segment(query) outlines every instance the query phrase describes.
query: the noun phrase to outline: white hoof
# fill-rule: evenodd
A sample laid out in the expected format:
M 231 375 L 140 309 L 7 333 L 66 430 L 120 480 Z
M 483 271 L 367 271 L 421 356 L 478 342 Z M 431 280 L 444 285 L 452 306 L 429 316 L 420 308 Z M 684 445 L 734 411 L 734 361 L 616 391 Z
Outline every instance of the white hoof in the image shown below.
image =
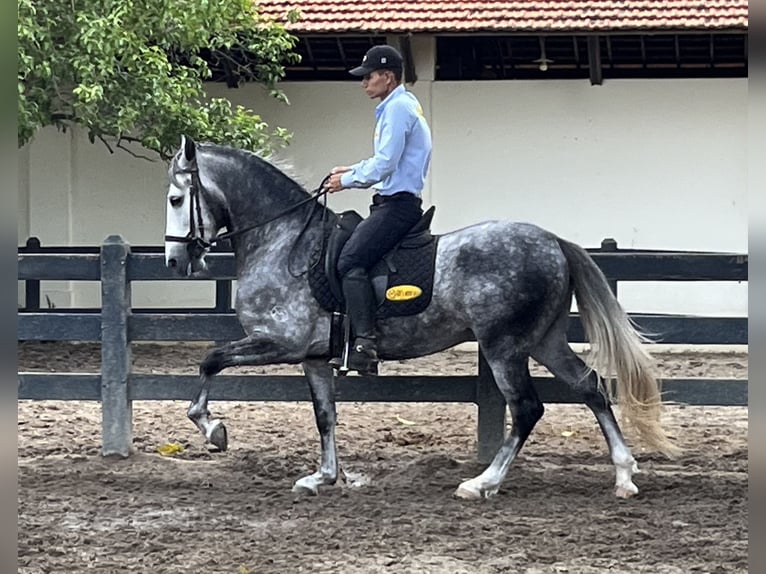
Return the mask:
M 471 479 L 460 484 L 455 493 L 456 497 L 464 499 L 481 499 L 488 498 L 494 495 L 498 492 L 498 487 L 490 488 L 483 487 L 477 479 Z
M 616 485 L 615 490 L 615 494 L 618 498 L 627 499 L 631 498 L 638 494 L 638 487 L 633 483 L 631 482 L 626 484 L 620 485 Z
M 632 480 L 632 476 L 639 472 L 638 466 L 635 460 L 631 458 L 621 463 L 616 463 L 615 495 L 619 498 L 627 499 L 633 497 L 638 493 L 638 489 Z
M 311 477 L 309 477 L 305 477 L 295 482 L 292 488 L 292 492 L 299 494 L 306 495 L 310 495 L 314 496 L 318 495 L 318 489 L 316 485 L 309 481 L 306 480 Z
M 335 480 L 324 476 L 318 472 L 302 478 L 296 481 L 293 486 L 292 491 L 299 494 L 318 495 L 319 486 L 335 484 Z
M 208 426 L 206 434 L 206 439 L 221 451 L 226 451 L 228 447 L 228 437 L 226 428 L 222 421 L 218 419 L 213 419 Z

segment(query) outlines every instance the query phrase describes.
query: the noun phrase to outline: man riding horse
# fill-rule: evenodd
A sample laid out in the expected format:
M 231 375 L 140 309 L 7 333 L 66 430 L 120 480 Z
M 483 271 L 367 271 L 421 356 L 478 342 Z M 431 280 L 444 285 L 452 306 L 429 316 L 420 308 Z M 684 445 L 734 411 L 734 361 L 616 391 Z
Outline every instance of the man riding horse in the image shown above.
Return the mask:
M 431 134 L 420 104 L 416 97 L 405 89 L 402 83 L 403 59 L 397 50 L 387 44 L 372 47 L 365 55 L 360 66 L 349 71 L 353 75 L 362 77 L 361 86 L 369 97 L 381 99 L 376 108 L 376 121 L 373 140 L 374 156 L 349 166 L 339 166 L 332 169 L 326 187 L 330 194 L 349 187 L 364 188 L 372 186 L 376 193 L 373 197 L 369 216 L 357 226 L 341 252 L 338 262 L 338 273 L 342 280 L 342 290 L 355 339 L 348 358 L 347 368 L 366 374 L 376 373 L 378 360 L 375 326 L 376 306 L 368 271 L 407 234 L 423 215 L 421 195 L 430 163 L 431 151 Z M 330 361 L 337 368 L 343 364 L 342 358 L 336 357 Z

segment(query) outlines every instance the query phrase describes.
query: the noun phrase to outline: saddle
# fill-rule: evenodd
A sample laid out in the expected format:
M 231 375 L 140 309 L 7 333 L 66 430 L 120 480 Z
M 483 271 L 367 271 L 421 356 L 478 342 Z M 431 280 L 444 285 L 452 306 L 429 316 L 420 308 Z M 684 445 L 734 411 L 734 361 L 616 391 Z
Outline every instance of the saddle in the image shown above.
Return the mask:
M 377 304 L 377 319 L 421 313 L 429 305 L 432 295 L 436 248 L 439 237 L 431 234 L 430 226 L 435 210 L 433 205 L 410 230 L 407 235 L 368 272 Z M 342 283 L 337 271 L 337 262 L 342 249 L 356 227 L 363 219 L 356 211 L 350 210 L 340 213 L 333 225 L 327 227 L 321 252 L 309 269 L 309 282 L 313 295 L 325 310 L 336 313 L 343 313 L 345 306 L 342 290 Z

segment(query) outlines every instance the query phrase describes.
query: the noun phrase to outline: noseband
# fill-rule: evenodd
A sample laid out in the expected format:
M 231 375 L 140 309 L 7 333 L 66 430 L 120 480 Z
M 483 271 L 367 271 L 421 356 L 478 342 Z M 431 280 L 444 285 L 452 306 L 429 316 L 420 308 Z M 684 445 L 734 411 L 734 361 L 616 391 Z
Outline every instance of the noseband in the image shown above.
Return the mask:
M 195 165 L 193 169 L 179 170 L 173 173 L 187 173 L 191 175 L 191 183 L 189 189 L 189 214 L 190 228 L 186 236 L 179 236 L 165 235 L 165 241 L 183 243 L 187 244 L 187 252 L 192 259 L 198 259 L 213 245 L 219 242 L 241 234 L 276 220 L 302 206 L 327 194 L 328 190 L 324 187 L 330 177 L 329 173 L 309 197 L 280 212 L 267 220 L 238 230 L 233 230 L 210 239 L 209 241 L 205 239 L 205 227 L 202 219 L 201 206 L 199 195 L 201 187 L 199 176 L 199 169 Z

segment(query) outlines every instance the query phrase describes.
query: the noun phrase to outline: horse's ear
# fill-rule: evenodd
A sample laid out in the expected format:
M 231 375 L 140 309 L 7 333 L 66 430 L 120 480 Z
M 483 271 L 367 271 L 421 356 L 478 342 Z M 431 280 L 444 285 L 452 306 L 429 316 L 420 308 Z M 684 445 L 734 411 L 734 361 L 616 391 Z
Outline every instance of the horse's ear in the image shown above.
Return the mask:
M 184 150 L 184 156 L 187 162 L 193 162 L 196 158 L 196 144 L 192 138 L 185 135 L 181 135 L 181 145 Z

